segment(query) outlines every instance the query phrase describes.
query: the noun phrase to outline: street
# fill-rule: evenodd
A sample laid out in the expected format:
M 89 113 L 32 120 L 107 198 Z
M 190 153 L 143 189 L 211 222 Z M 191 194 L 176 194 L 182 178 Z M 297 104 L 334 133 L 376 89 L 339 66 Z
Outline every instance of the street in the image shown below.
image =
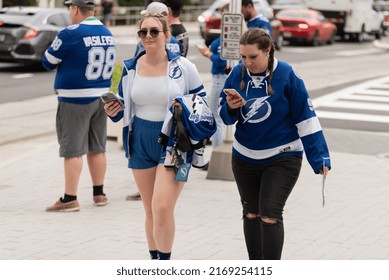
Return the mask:
M 331 105 L 327 100 L 324 108 L 318 108 L 318 104 L 314 102 L 324 127 L 330 127 L 352 129 L 366 131 L 389 132 L 387 101 L 388 95 L 385 85 L 376 85 L 381 87 L 381 93 L 374 92 L 368 91 L 367 95 L 359 92 L 358 85 L 373 79 L 389 75 L 389 69 L 383 61 L 389 61 L 389 51 L 373 47 L 372 39 L 361 43 L 356 43 L 338 40 L 335 44 L 315 47 L 307 46 L 284 45 L 282 51 L 276 51 L 276 58 L 290 63 L 304 80 L 313 100 L 321 96 L 326 95 L 351 86 L 355 92 L 350 100 L 350 94 L 347 101 L 334 97 L 330 101 Z M 28 66 L 0 63 L 1 83 L 0 103 L 16 102 L 43 96 L 53 95 L 53 84 L 55 72 L 48 72 L 38 66 Z M 211 81 L 210 72 L 211 64 L 209 60 L 201 56 L 196 48 L 196 44 L 204 42 L 198 32 L 196 23 L 187 23 L 191 38 L 188 59 L 195 63 L 203 78 L 203 82 L 207 90 L 210 91 Z M 116 27 L 117 37 L 117 60 L 124 60 L 132 55 L 138 40 L 129 34 L 135 34 L 133 25 L 129 28 L 125 27 Z M 374 84 L 368 85 L 374 88 Z M 365 115 L 370 116 L 365 119 Z

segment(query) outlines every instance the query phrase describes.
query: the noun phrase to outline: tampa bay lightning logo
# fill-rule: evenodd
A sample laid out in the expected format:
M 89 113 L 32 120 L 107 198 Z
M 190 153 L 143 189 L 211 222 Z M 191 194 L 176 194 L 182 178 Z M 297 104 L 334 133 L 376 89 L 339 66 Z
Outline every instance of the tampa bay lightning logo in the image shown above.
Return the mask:
M 262 122 L 267 119 L 270 115 L 272 111 L 272 109 L 270 103 L 265 100 L 271 96 L 266 96 L 264 97 L 247 100 L 246 106 L 242 107 L 240 112 L 242 116 L 243 120 L 243 123 L 258 123 Z
M 172 79 L 177 79 L 181 77 L 182 75 L 182 71 L 180 67 L 178 66 L 177 66 L 172 69 L 170 69 L 169 73 L 169 77 Z
M 186 177 L 188 176 L 188 172 L 189 172 L 187 168 L 183 166 L 182 165 L 179 169 L 179 171 L 181 175 L 181 176 Z

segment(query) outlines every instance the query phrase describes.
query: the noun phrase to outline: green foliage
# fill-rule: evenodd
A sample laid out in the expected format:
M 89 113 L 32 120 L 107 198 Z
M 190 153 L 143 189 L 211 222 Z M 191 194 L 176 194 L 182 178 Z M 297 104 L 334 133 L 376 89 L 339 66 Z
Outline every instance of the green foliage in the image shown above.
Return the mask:
M 123 67 L 121 62 L 116 62 L 114 68 L 114 70 L 112 76 L 110 91 L 114 93 L 118 93 L 118 87 L 120 80 L 122 72 Z
M 3 7 L 18 6 L 37 6 L 37 0 L 3 0 Z

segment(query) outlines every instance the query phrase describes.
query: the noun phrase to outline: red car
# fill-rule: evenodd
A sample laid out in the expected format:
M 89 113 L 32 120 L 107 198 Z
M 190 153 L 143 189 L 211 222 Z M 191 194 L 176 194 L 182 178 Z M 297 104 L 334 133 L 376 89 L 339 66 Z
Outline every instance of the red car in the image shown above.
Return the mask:
M 334 42 L 337 29 L 335 25 L 324 17 L 322 13 L 316 10 L 304 9 L 285 9 L 280 11 L 276 14 L 276 18 L 282 22 L 283 28 L 283 36 L 285 41 L 293 42 L 304 42 L 316 46 L 322 43 L 332 44 Z

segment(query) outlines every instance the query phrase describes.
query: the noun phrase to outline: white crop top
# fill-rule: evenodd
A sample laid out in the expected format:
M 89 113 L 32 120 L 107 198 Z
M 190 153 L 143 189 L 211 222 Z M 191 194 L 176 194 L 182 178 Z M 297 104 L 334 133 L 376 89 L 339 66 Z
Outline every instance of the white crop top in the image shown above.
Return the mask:
M 167 85 L 166 76 L 148 77 L 140 76 L 137 72 L 133 81 L 133 85 L 131 93 L 131 98 L 135 105 L 135 115 L 140 118 L 145 120 L 154 121 L 164 121 L 166 113 L 167 101 Z

